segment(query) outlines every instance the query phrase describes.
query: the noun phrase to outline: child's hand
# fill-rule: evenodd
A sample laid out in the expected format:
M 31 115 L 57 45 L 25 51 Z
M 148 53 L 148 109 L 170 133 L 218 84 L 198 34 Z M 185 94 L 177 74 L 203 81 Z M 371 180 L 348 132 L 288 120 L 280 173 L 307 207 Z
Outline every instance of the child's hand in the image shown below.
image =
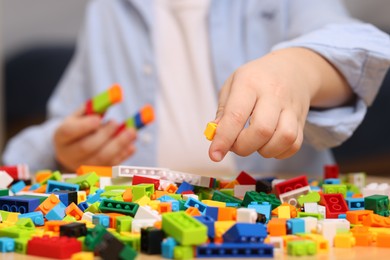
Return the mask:
M 303 139 L 303 131 L 306 119 L 310 106 L 325 107 L 337 106 L 346 102 L 353 96 L 352 91 L 344 79 L 334 67 L 321 56 L 307 49 L 299 48 L 292 48 L 273 52 L 261 58 L 248 63 L 241 67 L 231 75 L 222 88 L 219 99 L 219 106 L 215 121 L 218 125 L 215 135 L 209 150 L 209 156 L 214 161 L 221 161 L 228 151 L 232 151 L 238 155 L 245 156 L 249 155 L 256 151 L 265 158 L 275 158 L 280 159 L 287 158 L 293 155 L 300 149 Z M 249 119 L 249 127 L 244 127 Z
M 126 128 L 117 135 L 115 134 L 119 126 L 116 122 L 112 121 L 103 124 L 100 117 L 96 115 L 84 115 L 84 110 L 80 110 L 75 113 L 67 117 L 54 133 L 54 142 L 57 161 L 67 170 L 73 171 L 83 164 L 88 165 L 105 165 L 107 166 L 119 164 L 135 152 L 135 146 L 134 142 L 136 138 L 136 130 Z

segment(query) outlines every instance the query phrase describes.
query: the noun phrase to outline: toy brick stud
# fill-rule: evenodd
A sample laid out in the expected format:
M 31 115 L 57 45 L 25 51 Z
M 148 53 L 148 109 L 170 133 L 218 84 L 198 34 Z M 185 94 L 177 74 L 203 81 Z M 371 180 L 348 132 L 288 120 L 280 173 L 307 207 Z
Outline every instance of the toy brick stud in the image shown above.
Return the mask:
M 86 102 L 85 107 L 85 113 L 86 115 L 97 114 L 103 116 L 107 109 L 112 105 L 116 103 L 118 103 L 122 101 L 122 90 L 119 84 L 114 84 L 107 90 L 106 91 L 99 94 L 94 97 Z
M 206 127 L 205 132 L 204 130 L 204 134 L 209 141 L 212 141 L 215 135 L 216 130 L 217 126 L 217 124 L 213 122 L 209 122 Z

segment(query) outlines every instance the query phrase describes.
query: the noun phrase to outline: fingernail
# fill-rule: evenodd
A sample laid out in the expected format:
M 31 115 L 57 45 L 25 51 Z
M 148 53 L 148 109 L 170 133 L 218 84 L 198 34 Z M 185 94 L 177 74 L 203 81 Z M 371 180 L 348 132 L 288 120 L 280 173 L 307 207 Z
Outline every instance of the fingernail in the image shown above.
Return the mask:
M 218 161 L 221 161 L 223 158 L 223 156 L 221 152 L 220 151 L 216 151 L 212 153 L 212 155 L 214 159 L 214 160 Z

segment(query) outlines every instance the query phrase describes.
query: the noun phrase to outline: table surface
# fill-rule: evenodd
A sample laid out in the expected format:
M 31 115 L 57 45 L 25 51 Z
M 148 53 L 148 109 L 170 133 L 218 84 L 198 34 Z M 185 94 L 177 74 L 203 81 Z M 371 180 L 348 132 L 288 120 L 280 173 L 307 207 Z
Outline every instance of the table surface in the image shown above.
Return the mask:
M 377 260 L 386 259 L 390 256 L 390 248 L 366 247 L 354 247 L 350 249 L 342 248 L 330 248 L 329 253 L 319 253 L 314 256 L 296 257 L 288 256 L 282 253 L 275 253 L 274 258 L 257 258 L 267 260 L 267 259 L 286 260 L 329 260 L 337 259 L 348 260 L 362 260 L 373 259 Z M 33 257 L 35 256 L 17 254 L 15 253 L 0 253 L 0 260 L 41 260 L 48 259 L 50 258 Z M 374 182 L 381 183 L 390 183 L 390 178 L 386 178 L 373 176 L 367 176 L 366 183 L 370 183 Z M 163 258 L 158 255 L 149 255 L 139 254 L 136 260 L 159 260 Z M 211 259 L 219 260 L 223 258 L 207 258 L 213 260 Z M 255 259 L 254 257 L 249 259 Z M 98 257 L 95 259 L 99 259 Z

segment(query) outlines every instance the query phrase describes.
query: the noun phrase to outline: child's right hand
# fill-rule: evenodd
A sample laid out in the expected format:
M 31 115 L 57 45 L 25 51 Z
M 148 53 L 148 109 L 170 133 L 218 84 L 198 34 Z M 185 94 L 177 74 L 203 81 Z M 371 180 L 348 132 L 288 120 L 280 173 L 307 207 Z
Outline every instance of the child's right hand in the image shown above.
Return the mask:
M 116 135 L 115 134 L 120 124 L 113 121 L 103 123 L 101 118 L 97 115 L 84 115 L 84 109 L 80 109 L 73 114 L 67 117 L 57 129 L 54 134 L 54 144 L 56 156 L 56 160 L 68 171 L 75 171 L 81 165 L 102 165 L 106 166 L 117 165 L 132 155 L 135 151 L 136 130 L 127 128 Z

